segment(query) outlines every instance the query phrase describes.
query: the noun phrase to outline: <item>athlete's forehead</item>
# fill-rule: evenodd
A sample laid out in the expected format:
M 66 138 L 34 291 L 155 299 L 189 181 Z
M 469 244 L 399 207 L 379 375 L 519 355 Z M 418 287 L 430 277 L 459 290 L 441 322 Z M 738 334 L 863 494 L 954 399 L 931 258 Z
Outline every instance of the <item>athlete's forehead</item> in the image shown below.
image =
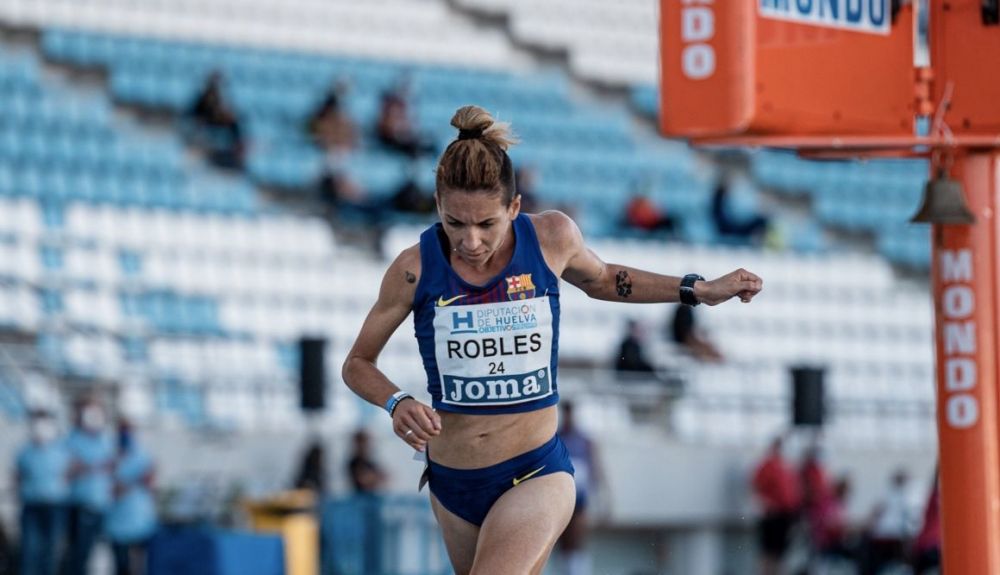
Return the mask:
M 441 217 L 447 220 L 452 220 L 466 224 L 478 224 L 486 221 L 503 218 L 508 208 L 503 205 L 502 195 L 484 191 L 475 192 L 455 192 L 439 194 L 438 199 Z

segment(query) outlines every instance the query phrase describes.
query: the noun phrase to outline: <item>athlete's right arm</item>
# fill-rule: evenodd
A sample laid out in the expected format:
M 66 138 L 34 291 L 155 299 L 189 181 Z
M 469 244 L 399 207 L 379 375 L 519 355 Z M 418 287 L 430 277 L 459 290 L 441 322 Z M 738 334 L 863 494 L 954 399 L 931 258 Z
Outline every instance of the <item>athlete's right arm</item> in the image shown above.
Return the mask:
M 399 390 L 377 367 L 377 358 L 389 339 L 410 313 L 420 273 L 419 245 L 403 251 L 390 266 L 383 279 L 378 298 L 368 315 L 342 368 L 342 376 L 347 386 L 365 400 L 379 407 L 384 407 L 389 398 Z M 393 430 L 415 449 L 423 450 L 428 440 L 440 432 L 440 417 L 428 406 L 411 398 L 399 403 L 393 417 Z

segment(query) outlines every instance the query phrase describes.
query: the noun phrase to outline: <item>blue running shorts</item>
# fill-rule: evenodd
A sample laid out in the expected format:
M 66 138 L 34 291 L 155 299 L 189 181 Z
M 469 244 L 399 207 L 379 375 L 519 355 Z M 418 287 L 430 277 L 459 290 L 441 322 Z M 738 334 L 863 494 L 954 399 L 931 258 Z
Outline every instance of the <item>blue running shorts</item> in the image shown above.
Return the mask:
M 481 526 L 493 504 L 508 490 L 529 479 L 559 472 L 567 472 L 573 476 L 574 470 L 566 448 L 557 434 L 552 439 L 539 447 L 510 459 L 484 468 L 474 469 L 454 469 L 429 461 L 427 471 L 430 490 L 446 510 L 475 525 Z

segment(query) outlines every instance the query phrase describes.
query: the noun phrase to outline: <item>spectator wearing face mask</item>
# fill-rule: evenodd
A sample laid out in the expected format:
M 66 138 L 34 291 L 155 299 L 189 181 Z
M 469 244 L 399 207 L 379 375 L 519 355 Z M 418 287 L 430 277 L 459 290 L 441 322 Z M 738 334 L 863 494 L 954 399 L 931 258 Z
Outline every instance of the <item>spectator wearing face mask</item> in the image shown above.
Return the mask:
M 65 558 L 64 575 L 84 575 L 88 573 L 88 565 L 91 553 L 103 530 L 105 514 L 112 502 L 112 472 L 115 460 L 114 446 L 106 431 L 106 414 L 100 403 L 92 399 L 85 399 L 77 403 L 75 411 L 75 426 L 66 442 L 71 456 L 68 546 Z
M 70 463 L 70 457 L 65 444 L 59 439 L 57 423 L 49 412 L 40 410 L 30 413 L 29 430 L 29 439 L 17 456 L 15 467 L 15 480 L 21 503 L 20 530 L 21 535 L 20 556 L 20 574 L 25 575 L 56 575 L 58 551 L 61 547 L 65 528 L 65 505 L 69 495 L 68 475 Z
M 123 419 L 118 422 L 118 450 L 113 472 L 114 486 L 114 501 L 107 516 L 106 531 L 111 541 L 115 560 L 115 575 L 145 575 L 147 543 L 156 530 L 156 512 L 152 491 L 154 468 L 152 459 L 138 443 L 132 425 Z

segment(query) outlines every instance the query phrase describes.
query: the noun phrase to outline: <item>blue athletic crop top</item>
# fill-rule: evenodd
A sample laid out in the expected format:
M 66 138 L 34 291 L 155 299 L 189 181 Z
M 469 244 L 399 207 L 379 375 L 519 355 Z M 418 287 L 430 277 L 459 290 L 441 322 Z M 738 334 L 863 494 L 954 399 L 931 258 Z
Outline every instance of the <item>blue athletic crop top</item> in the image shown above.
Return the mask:
M 559 311 L 559 281 L 544 261 L 533 224 L 526 215 L 521 214 L 512 222 L 515 238 L 514 255 L 505 269 L 482 286 L 471 285 L 457 275 L 450 264 L 448 243 L 441 224 L 437 223 L 422 233 L 420 238 L 421 272 L 413 303 L 415 333 L 428 380 L 428 388 L 434 409 L 469 414 L 496 414 L 528 412 L 558 403 L 557 366 Z

